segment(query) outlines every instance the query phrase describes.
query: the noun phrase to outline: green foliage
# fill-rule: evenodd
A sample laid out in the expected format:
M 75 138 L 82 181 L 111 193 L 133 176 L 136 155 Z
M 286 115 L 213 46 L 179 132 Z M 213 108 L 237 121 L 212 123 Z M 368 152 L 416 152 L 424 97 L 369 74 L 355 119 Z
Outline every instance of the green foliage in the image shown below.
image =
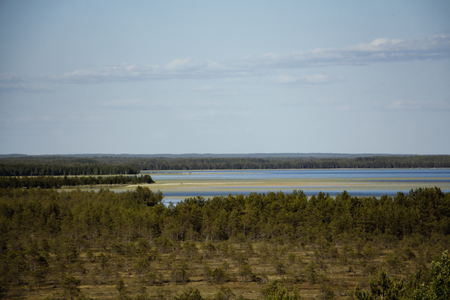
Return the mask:
M 394 254 L 389 254 L 386 259 L 386 263 L 388 267 L 393 273 L 397 273 L 397 274 L 401 272 L 402 271 L 400 270 L 404 268 L 404 264 L 402 258 Z
M 157 296 L 156 296 L 158 300 L 161 300 L 172 299 L 172 296 L 173 292 L 174 291 L 160 288 L 157 288 L 156 291 Z
M 261 289 L 261 293 L 262 295 L 264 300 L 300 300 L 301 298 L 297 290 L 293 289 L 295 290 L 291 293 L 290 293 L 283 287 L 281 285 L 278 281 L 272 281 L 268 283 Z
M 107 161 L 99 162 L 97 159 L 65 157 L 53 157 L 48 157 L 5 158 L 0 159 L 0 176 L 47 176 L 76 175 L 97 175 L 120 174 L 135 174 L 139 173 L 139 169 L 128 164 L 118 163 L 110 161 L 106 162 Z
M 393 197 L 354 197 L 350 199 L 340 196 L 333 199 L 324 195 L 308 202 L 306 197 L 299 194 L 270 193 L 241 196 L 216 197 L 207 200 L 195 199 L 187 199 L 170 208 L 161 205 L 163 197 L 161 192 L 154 192 L 146 187 L 139 187 L 135 190 L 118 194 L 105 190 L 95 193 L 77 191 L 59 193 L 54 191 L 10 189 L 0 189 L 0 214 L 6 227 L 6 233 L 30 229 L 29 220 L 36 224 L 32 230 L 44 231 L 51 234 L 48 238 L 60 235 L 81 236 L 94 236 L 107 231 L 115 235 L 120 234 L 124 238 L 136 239 L 151 235 L 160 251 L 165 254 L 173 250 L 175 240 L 186 241 L 183 247 L 186 257 L 190 259 L 198 258 L 198 248 L 189 244 L 192 237 L 213 236 L 217 239 L 227 240 L 241 234 L 245 227 L 249 238 L 265 240 L 279 238 L 280 242 L 286 237 L 316 240 L 321 245 L 317 250 L 320 259 L 339 259 L 339 252 L 328 240 L 347 234 L 358 232 L 362 234 L 377 234 L 386 233 L 389 237 L 400 238 L 414 234 L 429 236 L 433 234 L 449 234 L 450 194 L 444 194 L 438 189 L 419 189 Z M 336 220 L 341 217 L 341 206 L 348 206 L 352 220 L 333 235 L 329 234 L 329 229 L 337 225 Z M 349 255 L 360 255 L 369 260 L 375 255 L 377 250 L 370 244 L 361 239 L 361 249 Z M 389 258 L 388 265 L 397 270 L 402 268 L 401 258 L 413 259 L 415 255 L 411 250 Z M 240 264 L 256 252 L 246 243 L 244 252 L 235 252 L 233 258 Z M 202 246 L 204 258 L 212 257 L 222 251 L 209 242 Z M 128 251 L 119 242 L 113 248 L 114 253 L 121 255 Z M 262 247 L 258 252 L 264 261 L 271 257 L 271 253 Z M 409 219 L 407 224 L 403 224 L 403 216 L 411 211 L 415 212 Z M 139 251 L 145 251 L 145 245 L 137 245 Z M 221 224 L 217 225 L 219 219 Z
M 188 259 L 193 260 L 199 257 L 199 253 L 197 247 L 194 242 L 188 242 L 188 241 L 184 243 L 183 248 L 183 252 L 184 256 Z
M 236 195 L 206 199 L 199 197 L 187 199 L 169 207 L 161 204 L 162 195 L 145 188 L 119 193 L 103 190 L 96 193 L 80 191 L 63 192 L 47 189 L 0 189 L 0 286 L 9 297 L 8 290 L 48 289 L 67 277 L 82 278 L 83 284 L 115 285 L 122 275 L 132 288 L 131 282 L 148 285 L 183 284 L 201 275 L 200 264 L 211 266 L 206 281 L 220 283 L 236 280 L 247 282 L 268 281 L 269 277 L 279 276 L 287 283 L 294 285 L 308 281 L 314 290 L 320 290 L 320 297 L 333 299 L 327 288 L 331 286 L 336 294 L 336 286 L 344 286 L 339 276 L 363 282 L 377 273 L 381 265 L 397 277 L 405 278 L 419 270 L 407 284 L 409 290 L 415 290 L 425 283 L 420 295 L 431 293 L 433 280 L 427 269 L 432 260 L 438 260 L 441 251 L 450 245 L 448 219 L 450 212 L 450 193 L 444 193 L 438 188 L 413 190 L 406 194 L 400 193 L 393 197 L 351 197 L 345 192 L 334 199 L 322 193 L 310 201 L 303 192 Z M 340 224 L 343 214 L 350 220 Z M 71 292 L 74 296 L 77 290 L 75 285 Z
M 221 283 L 225 282 L 228 278 L 228 276 L 226 272 L 223 268 L 219 266 L 212 271 L 211 276 L 213 279 L 215 283 Z
M 204 299 L 201 295 L 199 290 L 195 288 L 189 288 L 185 290 L 182 293 L 174 298 L 177 300 L 204 300 Z
M 132 159 L 128 161 L 129 164 L 143 170 L 191 170 L 214 169 L 287 169 L 328 168 L 446 168 L 450 167 L 450 156 L 446 155 L 429 155 L 425 156 L 379 156 L 367 157 L 345 158 L 319 158 L 303 157 L 305 158 L 283 157 L 249 158 L 236 157 L 230 158 L 144 158 Z
M 118 176 L 102 176 L 96 177 L 92 176 L 86 177 L 85 176 L 79 177 L 74 176 L 68 177 L 67 176 L 61 177 L 46 176 L 26 177 L 0 177 L 0 188 L 41 188 L 45 189 L 50 188 L 59 188 L 63 186 L 99 185 L 100 184 L 104 185 L 123 184 L 140 184 L 147 183 L 149 184 L 154 183 L 150 175 L 136 176 L 126 176 L 120 175 Z M 140 190 L 136 189 L 136 199 L 142 201 L 146 201 L 154 195 L 145 190 Z M 153 205 L 157 203 L 151 203 L 148 205 Z
M 134 268 L 136 273 L 136 275 L 137 273 L 140 278 L 142 275 L 147 273 L 150 266 L 150 262 L 148 258 L 146 257 L 142 257 L 137 259 L 134 265 Z
M 154 285 L 163 281 L 163 277 L 161 273 L 148 272 L 145 276 L 144 284 L 145 283 L 148 285 Z
M 285 263 L 278 258 L 275 258 L 272 262 L 273 265 L 275 269 L 277 277 L 283 275 L 287 273 L 287 269 Z
M 448 255 L 448 249 L 442 255 L 440 262 L 434 262 L 432 263 L 430 275 L 431 275 L 430 282 L 427 284 L 424 283 L 414 291 L 412 299 L 417 300 L 421 299 L 426 300 L 443 300 L 450 299 L 450 259 Z
M 182 262 L 177 263 L 172 269 L 170 273 L 171 278 L 174 283 L 185 283 L 189 281 L 188 272 L 189 268 L 188 264 L 184 261 L 180 261 Z
M 356 287 L 354 293 L 355 298 L 359 300 L 368 300 L 383 299 L 398 300 L 402 299 L 405 293 L 405 289 L 404 285 L 402 281 L 398 282 L 392 279 L 390 279 L 386 272 L 382 271 L 375 276 L 370 276 L 370 291 L 365 291 L 360 289 L 359 286 Z
M 72 276 L 67 276 L 62 280 L 61 285 L 64 290 L 64 292 L 67 298 L 71 299 L 75 299 L 80 293 L 79 287 L 81 283 L 81 281 Z
M 125 298 L 125 297 L 127 293 L 127 289 L 123 280 L 124 279 L 120 279 L 117 284 L 116 287 L 119 293 L 119 298 L 121 299 Z
M 153 193 L 148 187 L 144 187 L 138 186 L 134 192 L 134 196 L 138 203 L 143 203 L 147 205 L 148 206 L 152 206 L 163 203 L 162 202 L 163 196 L 161 192 L 159 190 L 157 193 Z M 147 175 L 146 175 L 142 177 L 149 176 Z
M 217 293 L 213 296 L 213 300 L 228 300 L 235 299 L 236 297 L 236 296 L 232 291 L 230 288 L 226 288 L 222 286 L 221 286 Z
M 321 299 L 326 300 L 332 300 L 336 299 L 336 296 L 331 286 L 327 285 L 323 285 L 321 288 Z
M 203 245 L 202 246 L 203 253 L 205 258 L 209 258 L 213 256 L 215 254 L 216 250 L 216 249 L 212 242 L 210 240 L 209 242 Z
M 311 285 L 318 283 L 319 277 L 316 265 L 315 264 L 312 260 L 308 265 L 306 269 L 306 276 L 309 283 Z
M 250 264 L 246 261 L 239 266 L 239 274 L 244 282 L 250 281 L 254 278 L 254 274 L 253 273 Z
M 124 174 L 137 174 L 141 170 L 191 170 L 224 169 L 272 169 L 345 168 L 450 168 L 450 155 L 438 155 L 404 156 L 384 156 L 341 158 L 299 157 L 274 157 L 256 158 L 234 157 L 212 158 L 171 158 L 167 157 L 147 158 L 119 157 L 106 157 L 84 158 L 53 156 L 35 156 L 4 158 L 0 158 L 0 176 L 31 176 L 54 175 L 93 175 Z
M 376 276 L 370 276 L 370 291 L 361 290 L 357 285 L 354 291 L 354 297 L 359 300 L 367 300 L 384 299 L 395 300 L 399 299 L 426 300 L 443 300 L 450 299 L 450 260 L 448 254 L 448 249 L 441 255 L 441 261 L 432 263 L 430 272 L 430 276 L 426 276 L 421 269 L 410 278 L 409 282 L 405 285 L 403 281 L 399 281 L 392 279 L 383 271 L 379 272 Z

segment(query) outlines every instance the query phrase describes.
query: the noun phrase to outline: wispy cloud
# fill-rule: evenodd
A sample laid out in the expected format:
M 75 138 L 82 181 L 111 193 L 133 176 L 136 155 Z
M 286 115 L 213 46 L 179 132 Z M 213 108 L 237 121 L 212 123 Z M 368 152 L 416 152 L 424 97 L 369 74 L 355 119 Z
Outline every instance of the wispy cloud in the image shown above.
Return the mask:
M 286 75 L 281 75 L 275 76 L 272 78 L 274 83 L 289 84 L 325 84 L 335 82 L 339 82 L 344 80 L 345 79 L 341 76 L 336 77 L 323 74 L 311 74 L 307 75 L 294 76 Z
M 37 115 L 19 116 L 15 116 L 0 118 L 0 123 L 3 123 L 4 126 L 15 126 L 24 125 L 28 128 L 33 128 L 37 126 L 42 126 L 49 125 L 53 126 L 57 123 L 59 127 L 66 126 L 71 126 L 74 124 L 99 123 L 112 122 L 119 122 L 120 117 L 108 115 L 88 115 L 80 114 L 74 113 L 76 114 L 64 115 L 65 116 L 57 115 Z
M 357 45 L 349 46 L 341 48 L 317 49 L 303 52 L 296 52 L 285 54 L 270 53 L 257 57 L 247 57 L 239 61 L 244 65 L 250 65 L 269 68 L 298 68 L 333 65 L 355 65 L 379 62 L 405 61 L 427 59 L 441 59 L 450 57 L 450 35 L 445 35 L 419 39 L 401 40 L 396 39 L 392 40 L 382 38 L 376 39 L 370 43 L 361 43 Z
M 389 104 L 387 107 L 388 110 L 396 110 L 400 111 L 417 110 L 423 111 L 430 110 L 434 111 L 437 110 L 450 110 L 450 101 L 420 101 L 402 100 L 398 100 Z
M 125 81 L 158 80 L 184 78 L 195 78 L 228 77 L 231 75 L 236 76 L 237 74 L 246 75 L 244 71 L 231 68 L 231 66 L 212 61 L 208 61 L 204 63 L 196 62 L 189 58 L 185 59 L 177 59 L 165 65 L 133 65 L 125 64 L 98 69 L 84 69 L 78 70 L 58 76 L 42 76 L 41 78 L 45 80 L 49 80 L 61 82 L 78 83 L 116 82 Z
M 162 101 L 135 99 L 121 99 L 119 100 L 112 100 L 106 101 L 99 103 L 99 108 L 112 109 L 135 110 L 149 109 L 156 110 L 171 110 L 176 109 L 181 107 L 185 108 L 189 108 L 193 106 L 192 103 L 188 104 L 181 103 L 174 101 Z
M 54 121 L 56 118 L 52 116 L 48 115 L 41 115 L 39 116 L 24 116 L 8 118 L 4 118 L 0 119 L 0 122 L 4 123 L 15 124 L 19 124 L 40 123 L 48 123 Z
M 199 86 L 194 88 L 195 91 L 206 92 L 213 92 L 217 91 L 217 88 L 213 87 L 215 86 L 209 85 L 202 85 L 204 86 Z
M 102 102 L 97 105 L 101 108 L 110 109 L 133 110 L 145 110 L 149 109 L 154 111 L 171 110 L 169 111 L 182 110 L 184 111 L 189 109 L 194 110 L 209 110 L 213 109 L 222 110 L 225 108 L 231 108 L 246 109 L 247 106 L 238 104 L 220 101 L 214 101 L 198 99 L 196 102 L 172 101 L 162 101 L 154 99 L 153 100 L 147 99 L 148 100 L 136 99 L 127 99 L 125 100 L 114 100 Z M 217 93 L 230 93 L 230 92 L 214 89 L 210 91 L 215 95 Z
M 251 77 L 232 77 L 230 78 L 226 78 L 225 81 L 230 83 L 247 84 L 257 84 L 261 83 L 261 80 L 257 79 L 259 78 Z
M 129 99 L 127 100 L 116 100 L 104 102 L 101 105 L 102 107 L 109 108 L 132 109 L 141 108 L 148 106 L 146 102 L 140 99 Z
M 214 86 L 212 85 L 204 85 L 200 86 L 194 87 L 191 91 L 197 92 L 211 96 L 227 96 L 236 95 L 240 93 L 236 89 L 232 89 Z
M 61 75 L 43 76 L 42 79 L 60 82 L 73 83 L 91 83 L 152 80 L 208 78 L 225 78 L 229 79 L 238 78 L 242 80 L 251 76 L 273 75 L 274 71 L 287 68 L 296 69 L 336 65 L 357 65 L 381 62 L 389 62 L 431 59 L 437 60 L 450 57 L 450 34 L 425 38 L 405 40 L 379 38 L 371 42 L 339 48 L 316 49 L 307 51 L 287 53 L 287 54 L 270 53 L 259 56 L 250 56 L 232 61 L 224 62 L 214 61 L 198 62 L 189 58 L 181 59 L 176 59 L 164 65 L 140 65 L 126 64 L 94 69 L 80 69 Z M 339 76 L 334 79 L 325 75 L 314 74 L 301 76 L 295 78 L 283 77 L 277 79 L 281 82 L 302 83 L 324 83 L 339 80 Z M 14 75 L 9 80 L 7 75 L 5 80 L 14 81 Z
M 4 73 L 0 74 L 0 83 L 6 84 L 7 83 L 19 83 L 23 82 L 23 80 L 18 74 L 14 73 Z
M 53 90 L 52 88 L 44 86 L 36 85 L 31 85 L 22 77 L 15 73 L 2 73 L 0 76 L 0 91 L 11 91 L 34 92 L 49 92 Z
M 348 112 L 351 111 L 358 111 L 359 109 L 356 104 L 344 99 L 334 98 L 336 97 L 327 98 L 309 99 L 310 98 L 285 99 L 277 100 L 277 103 L 287 106 L 296 107 L 319 107 L 330 108 L 336 111 Z

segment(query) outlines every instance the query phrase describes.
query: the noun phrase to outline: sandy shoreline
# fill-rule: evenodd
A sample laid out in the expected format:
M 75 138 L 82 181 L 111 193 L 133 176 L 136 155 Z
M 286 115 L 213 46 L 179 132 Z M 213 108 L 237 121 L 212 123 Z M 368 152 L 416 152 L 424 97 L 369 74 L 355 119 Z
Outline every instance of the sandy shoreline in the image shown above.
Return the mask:
M 306 192 L 319 190 L 324 192 L 333 191 L 365 191 L 387 190 L 395 192 L 400 191 L 407 191 L 421 187 L 439 187 L 443 190 L 450 190 L 450 182 L 448 178 L 419 178 L 321 178 L 304 178 L 302 179 L 280 179 L 254 180 L 248 179 L 238 180 L 234 179 L 230 180 L 205 179 L 185 180 L 159 180 L 153 184 L 136 184 L 120 186 L 88 186 L 79 188 L 82 190 L 98 190 L 102 188 L 120 192 L 129 190 L 133 190 L 138 186 L 144 186 L 156 191 L 160 191 L 164 194 L 178 194 L 174 197 L 181 199 L 191 197 L 193 193 L 198 193 L 203 195 L 207 194 L 212 196 L 216 194 L 234 194 L 254 192 L 259 193 L 271 191 L 277 192 L 281 190 L 285 191 L 302 190 Z M 75 188 L 64 188 L 63 191 L 77 190 Z M 444 182 L 438 182 L 438 180 L 444 180 Z M 182 196 L 184 192 L 187 196 Z

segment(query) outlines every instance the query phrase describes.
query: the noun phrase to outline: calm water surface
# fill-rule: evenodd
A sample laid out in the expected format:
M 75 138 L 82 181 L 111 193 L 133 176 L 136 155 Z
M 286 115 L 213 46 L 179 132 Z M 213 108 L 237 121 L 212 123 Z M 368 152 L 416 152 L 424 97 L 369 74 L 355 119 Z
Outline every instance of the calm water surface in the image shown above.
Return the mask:
M 450 180 L 450 169 L 304 169 L 300 170 L 215 170 L 193 171 L 164 171 L 160 172 L 150 171 L 143 171 L 143 173 L 150 174 L 155 181 L 160 180 L 197 180 L 218 180 L 223 179 L 230 180 L 247 179 L 245 180 L 260 179 L 286 179 L 319 178 L 368 178 L 373 179 L 377 178 L 381 179 L 386 178 L 445 178 L 442 180 Z
M 393 183 L 400 188 L 404 184 L 417 183 L 416 187 L 431 186 L 443 186 L 442 191 L 450 192 L 446 187 L 450 187 L 450 169 L 303 169 L 301 170 L 216 170 L 194 171 L 181 171 L 143 172 L 150 174 L 155 181 L 174 182 L 182 180 L 187 180 L 191 182 L 226 181 L 279 180 L 314 180 L 323 181 L 325 185 L 317 186 L 278 186 L 274 185 L 257 187 L 243 186 L 197 188 L 191 189 L 187 187 L 180 191 L 163 191 L 165 197 L 165 202 L 177 202 L 187 197 L 201 196 L 205 197 L 241 194 L 248 195 L 252 192 L 263 193 L 283 191 L 281 192 L 290 193 L 294 190 L 302 190 L 309 196 L 324 192 L 334 196 L 346 189 L 351 196 L 377 196 L 387 195 L 394 196 L 400 191 L 408 194 L 410 189 L 392 188 Z M 323 180 L 333 180 L 342 179 L 349 183 L 359 182 L 363 182 L 362 187 L 345 187 L 340 189 L 335 186 L 327 186 Z M 390 189 L 382 188 L 390 184 Z M 374 184 L 378 186 L 374 189 Z

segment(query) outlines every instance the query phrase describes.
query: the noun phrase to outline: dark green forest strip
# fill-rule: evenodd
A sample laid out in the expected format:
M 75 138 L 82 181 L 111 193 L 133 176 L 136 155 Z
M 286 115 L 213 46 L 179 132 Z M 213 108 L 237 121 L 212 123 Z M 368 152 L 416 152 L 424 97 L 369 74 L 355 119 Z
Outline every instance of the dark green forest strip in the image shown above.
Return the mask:
M 38 156 L 14 157 L 0 159 L 0 176 L 31 176 L 54 175 L 88 175 L 137 174 L 141 170 L 197 170 L 226 169 L 315 169 L 348 168 L 450 168 L 450 155 L 428 155 L 424 156 L 380 156 L 349 158 L 339 158 L 295 157 L 291 158 L 286 157 L 252 158 L 245 157 L 217 158 L 169 158 L 165 157 L 155 158 L 113 157 L 104 157 L 86 158 L 51 156 Z
M 0 177 L 0 188 L 41 188 L 45 189 L 50 188 L 60 188 L 63 186 L 107 185 L 126 184 L 140 184 L 147 183 L 149 184 L 154 183 L 150 175 L 136 176 L 126 176 L 121 175 L 117 176 L 103 176 L 95 177 L 91 176 L 71 177 L 63 176 L 65 177 L 42 176 L 30 177 Z
M 17 157 L 0 159 L 0 176 L 42 176 L 87 175 L 94 175 L 131 174 L 138 174 L 140 170 L 137 168 L 119 161 L 111 161 L 99 162 L 98 160 L 87 158 L 61 157 L 56 156 L 44 157 L 30 157 Z
M 138 159 L 130 160 L 129 164 L 143 170 L 197 170 L 220 169 L 322 169 L 345 168 L 450 168 L 450 155 L 440 156 L 382 156 L 351 158 L 177 158 L 173 159 L 167 158 Z

